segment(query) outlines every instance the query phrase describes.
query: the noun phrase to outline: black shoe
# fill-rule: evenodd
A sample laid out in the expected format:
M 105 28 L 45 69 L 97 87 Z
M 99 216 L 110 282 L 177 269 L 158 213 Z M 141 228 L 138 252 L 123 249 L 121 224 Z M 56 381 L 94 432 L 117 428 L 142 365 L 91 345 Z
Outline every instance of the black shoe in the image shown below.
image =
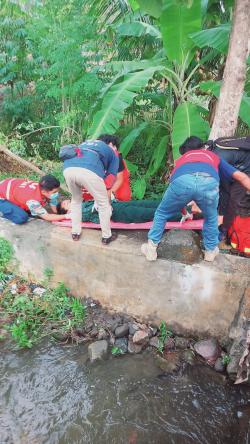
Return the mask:
M 118 235 L 117 233 L 113 233 L 109 238 L 102 238 L 102 242 L 104 245 L 108 245 L 111 242 L 117 239 Z
M 72 233 L 72 240 L 75 241 L 79 241 L 80 237 L 80 234 L 74 233 Z

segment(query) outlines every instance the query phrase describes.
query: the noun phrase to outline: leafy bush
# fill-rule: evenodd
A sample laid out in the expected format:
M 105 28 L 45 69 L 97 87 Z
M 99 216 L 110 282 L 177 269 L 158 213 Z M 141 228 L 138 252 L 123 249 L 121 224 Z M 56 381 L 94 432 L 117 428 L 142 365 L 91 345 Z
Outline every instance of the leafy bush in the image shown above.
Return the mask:
M 8 142 L 8 148 L 14 153 L 22 157 L 27 157 L 28 151 L 27 144 L 26 146 L 25 140 L 23 140 L 19 134 L 16 134 L 14 138 L 13 136 Z
M 167 329 L 166 323 L 165 321 L 161 321 L 160 328 L 160 334 L 158 340 L 158 351 L 161 353 L 163 353 L 166 339 L 169 337 L 172 337 L 173 335 L 172 331 L 169 329 Z

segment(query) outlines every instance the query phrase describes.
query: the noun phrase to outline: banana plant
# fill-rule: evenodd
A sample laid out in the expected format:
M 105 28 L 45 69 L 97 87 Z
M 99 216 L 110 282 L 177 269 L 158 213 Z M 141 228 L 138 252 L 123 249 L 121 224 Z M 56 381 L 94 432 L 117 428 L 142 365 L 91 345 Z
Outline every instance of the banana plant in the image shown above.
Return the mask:
M 185 102 L 190 96 L 190 83 L 200 64 L 197 64 L 189 70 L 195 49 L 195 45 L 190 35 L 201 30 L 201 23 L 202 13 L 200 0 L 195 0 L 184 3 L 178 3 L 174 0 L 154 0 L 149 2 L 133 0 L 130 4 L 132 8 L 137 9 L 141 7 L 142 13 L 150 14 L 154 19 L 154 23 L 147 23 L 137 20 L 131 22 L 119 24 L 116 29 L 118 37 L 140 37 L 145 34 L 157 40 L 161 40 L 163 49 L 160 53 L 163 57 L 159 58 L 159 52 L 154 55 L 150 60 L 126 61 L 117 61 L 109 63 L 107 68 L 117 69 L 122 68 L 115 79 L 115 83 L 108 87 L 102 100 L 101 107 L 94 115 L 92 124 L 88 132 L 90 137 L 96 137 L 103 132 L 115 132 L 119 127 L 119 123 L 125 111 L 132 103 L 136 97 L 155 75 L 166 80 L 166 87 L 170 86 L 175 98 L 175 107 Z M 179 125 L 179 115 L 186 120 L 183 128 L 187 128 L 191 118 L 195 120 L 193 127 L 197 129 L 202 121 L 198 109 L 194 113 L 194 104 L 192 108 L 186 107 L 186 113 L 178 113 L 172 122 L 168 122 L 171 129 L 174 122 L 174 131 L 172 142 L 179 140 L 175 133 Z M 203 126 L 201 133 L 204 134 L 204 124 Z M 177 152 L 174 145 L 174 152 Z M 185 133 L 181 133 L 185 138 Z M 186 135 L 189 136 L 189 130 Z
M 158 83 L 160 89 L 164 83 L 164 94 L 171 92 L 171 113 L 168 113 L 168 121 L 165 121 L 165 132 L 162 136 L 162 142 L 153 151 L 146 178 L 156 173 L 166 153 L 170 139 L 172 144 L 174 159 L 179 156 L 178 147 L 187 137 L 193 134 L 204 139 L 208 137 L 210 129 L 207 119 L 208 109 L 208 103 L 199 103 L 199 98 L 195 93 L 200 89 L 196 74 L 202 64 L 211 57 L 211 51 L 222 54 L 226 51 L 230 30 L 230 23 L 206 30 L 202 30 L 207 2 L 200 0 L 177 1 L 173 0 L 129 0 L 130 6 L 134 12 L 134 17 L 130 12 L 112 26 L 116 33 L 116 41 L 121 44 L 129 39 L 150 39 L 155 41 L 155 52 L 150 58 L 133 60 L 113 60 L 104 66 L 104 72 L 111 72 L 115 73 L 114 81 L 107 85 L 105 93 L 101 93 L 97 112 L 93 115 L 93 120 L 88 133 L 90 137 L 95 137 L 104 132 L 116 132 L 125 113 L 138 98 L 150 82 Z M 206 56 L 200 60 L 196 60 L 195 51 L 199 48 L 205 48 Z M 138 180 L 137 186 L 142 196 L 145 189 L 145 178 Z M 127 155 L 132 145 L 133 136 L 128 135 L 130 141 L 129 150 L 124 148 L 124 154 Z
M 94 138 L 98 137 L 101 133 L 114 133 L 119 126 L 119 122 L 122 118 L 125 111 L 133 101 L 136 95 L 140 92 L 142 88 L 146 86 L 155 73 L 164 69 L 164 66 L 156 63 L 148 68 L 127 73 L 121 76 L 122 80 L 112 85 L 105 95 L 102 104 L 102 108 L 95 114 L 92 125 L 89 130 L 90 137 Z

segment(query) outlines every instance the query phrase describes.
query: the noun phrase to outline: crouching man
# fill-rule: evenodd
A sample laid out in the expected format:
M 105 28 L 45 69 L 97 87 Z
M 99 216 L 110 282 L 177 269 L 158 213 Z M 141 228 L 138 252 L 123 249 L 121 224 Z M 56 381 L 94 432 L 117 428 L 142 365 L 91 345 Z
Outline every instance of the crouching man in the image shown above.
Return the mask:
M 111 234 L 110 222 L 111 212 L 110 197 L 112 187 L 115 182 L 119 165 L 118 151 L 113 148 L 112 143 L 108 145 L 100 140 L 94 140 L 92 141 L 85 141 L 78 146 L 72 145 L 63 146 L 60 150 L 59 157 L 63 162 L 63 172 L 68 188 L 72 195 L 71 209 L 72 211 L 72 239 L 77 242 L 80 238 L 81 232 L 82 208 L 82 189 L 85 189 L 92 195 L 98 206 L 102 236 L 102 244 L 107 245 L 118 237 L 116 233 Z
M 156 212 L 154 218 L 153 225 L 148 234 L 148 243 L 142 245 L 141 250 L 149 261 L 153 261 L 157 259 L 157 247 L 162 237 L 166 223 L 172 215 L 179 211 L 186 206 L 188 202 L 194 200 L 201 209 L 204 217 L 203 233 L 203 242 L 205 250 L 204 257 L 206 261 L 212 262 L 219 252 L 218 243 L 219 243 L 218 220 L 217 210 L 219 197 L 219 182 L 221 177 L 230 182 L 234 180 L 238 181 L 243 187 L 250 191 L 250 178 L 244 173 L 238 170 L 212 152 L 203 149 L 203 143 L 199 138 L 192 136 L 186 140 L 179 149 L 181 156 L 176 162 L 170 179 L 170 183 Z
M 51 206 L 53 213 L 57 212 L 56 207 L 57 203 L 58 191 L 61 183 L 52 175 L 47 175 L 42 177 L 38 183 L 27 179 L 13 178 L 9 178 L 5 179 L 0 182 L 0 216 L 7 219 L 16 224 L 21 224 L 26 223 L 30 215 L 38 217 L 47 221 L 56 221 L 65 219 L 65 215 L 51 214 L 44 208 L 47 203 Z

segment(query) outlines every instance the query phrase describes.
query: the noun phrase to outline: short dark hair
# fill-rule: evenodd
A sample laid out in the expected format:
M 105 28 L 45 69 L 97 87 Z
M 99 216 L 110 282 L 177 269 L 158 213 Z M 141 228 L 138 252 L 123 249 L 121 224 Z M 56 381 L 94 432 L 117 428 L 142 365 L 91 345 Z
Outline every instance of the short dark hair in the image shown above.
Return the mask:
M 61 202 L 59 202 L 56 207 L 58 215 L 59 214 L 66 214 L 67 212 L 67 210 L 62 207 Z
M 120 140 L 118 136 L 107 134 L 103 134 L 98 137 L 98 140 L 100 140 L 107 144 L 112 143 L 118 149 L 120 145 Z
M 199 137 L 193 136 L 189 136 L 179 148 L 179 151 L 181 155 L 182 155 L 191 150 L 195 150 L 200 149 L 204 146 L 204 142 Z
M 56 188 L 58 188 L 60 187 L 60 183 L 58 179 L 52 175 L 45 175 L 40 179 L 39 184 L 41 189 L 47 191 L 51 191 Z

